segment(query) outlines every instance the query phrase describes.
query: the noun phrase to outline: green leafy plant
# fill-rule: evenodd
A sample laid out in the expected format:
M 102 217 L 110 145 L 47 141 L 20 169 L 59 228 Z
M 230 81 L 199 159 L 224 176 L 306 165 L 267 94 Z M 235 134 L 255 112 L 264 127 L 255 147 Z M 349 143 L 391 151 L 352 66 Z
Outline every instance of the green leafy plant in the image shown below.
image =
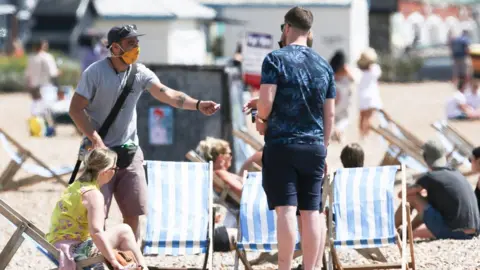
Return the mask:
M 27 89 L 26 80 L 24 75 L 28 60 L 28 56 L 17 57 L 2 55 L 0 55 L 0 92 L 11 92 L 26 91 Z M 60 85 L 71 85 L 75 87 L 81 75 L 81 70 L 80 63 L 76 60 L 71 58 L 60 52 L 52 52 L 56 60 L 59 69 L 61 73 L 58 80 Z

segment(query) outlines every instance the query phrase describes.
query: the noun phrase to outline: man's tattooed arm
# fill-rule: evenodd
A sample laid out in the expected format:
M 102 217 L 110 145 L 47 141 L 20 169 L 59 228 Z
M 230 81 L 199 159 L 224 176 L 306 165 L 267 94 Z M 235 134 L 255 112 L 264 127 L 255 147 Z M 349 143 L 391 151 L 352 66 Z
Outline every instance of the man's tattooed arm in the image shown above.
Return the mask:
M 156 84 L 152 85 L 150 91 L 153 96 L 158 100 L 164 103 L 166 103 L 174 107 L 181 109 L 192 110 L 196 110 L 196 104 L 198 100 L 192 98 L 183 92 L 172 89 L 160 83 L 158 85 Z
M 177 104 L 178 108 L 182 108 L 183 109 L 185 101 L 186 101 L 187 95 L 183 93 L 179 93 L 181 94 L 177 97 Z

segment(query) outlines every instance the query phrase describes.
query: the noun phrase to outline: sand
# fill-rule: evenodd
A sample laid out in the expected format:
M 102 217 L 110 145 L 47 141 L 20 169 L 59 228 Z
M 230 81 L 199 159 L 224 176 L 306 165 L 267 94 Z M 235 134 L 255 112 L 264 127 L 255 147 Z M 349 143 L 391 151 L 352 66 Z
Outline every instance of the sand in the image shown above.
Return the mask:
M 382 84 L 381 92 L 385 108 L 396 120 L 408 128 L 422 140 L 436 138 L 435 130 L 429 126 L 434 121 L 444 118 L 444 105 L 448 97 L 452 95 L 454 89 L 450 84 L 444 83 L 429 82 L 418 84 Z M 51 166 L 69 165 L 75 162 L 80 138 L 72 127 L 66 126 L 59 128 L 57 137 L 51 138 L 29 138 L 26 120 L 29 115 L 30 99 L 27 94 L 17 93 L 0 95 L 0 127 L 6 131 L 42 160 Z M 479 239 L 467 241 L 436 241 L 417 243 L 415 252 L 419 269 L 480 269 Z M 44 231 L 48 229 L 51 212 L 56 201 L 63 190 L 63 186 L 53 183 L 41 183 L 21 190 L 0 193 L 0 197 Z M 351 122 L 347 132 L 347 142 L 359 142 L 366 151 L 366 166 L 377 166 L 385 153 L 385 147 L 377 135 L 373 133 L 363 141 L 359 141 L 357 126 L 356 96 L 354 93 L 351 111 Z M 51 269 L 56 267 L 39 252 L 29 241 L 25 241 L 6 269 Z M 203 256 L 173 257 L 160 257 L 147 258 L 150 266 L 201 266 Z M 453 123 L 460 132 L 475 144 L 480 145 L 480 126 L 478 122 Z M 222 254 L 214 253 L 214 269 L 233 269 L 234 252 Z M 329 169 L 340 168 L 339 154 L 343 145 L 333 144 L 329 148 L 327 161 Z M 0 216 L 0 249 L 2 249 L 14 231 L 13 226 Z M 120 223 L 122 219 L 117 207 L 113 204 L 108 225 Z M 6 152 L 0 148 L 0 172 L 5 168 L 9 160 Z M 342 252 L 342 258 L 348 261 L 362 260 L 356 253 Z M 398 254 L 398 249 L 385 249 L 388 258 Z M 274 265 L 264 264 L 254 269 L 273 269 Z M 473 176 L 468 179 L 474 183 L 478 176 Z M 251 260 L 256 254 L 249 254 Z M 25 176 L 18 173 L 17 177 Z

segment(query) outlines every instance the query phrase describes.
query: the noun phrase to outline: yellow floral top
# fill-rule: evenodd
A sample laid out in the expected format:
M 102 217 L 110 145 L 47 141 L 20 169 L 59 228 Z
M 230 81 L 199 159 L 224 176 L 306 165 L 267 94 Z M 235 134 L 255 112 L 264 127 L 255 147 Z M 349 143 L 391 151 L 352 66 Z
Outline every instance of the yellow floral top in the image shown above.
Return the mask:
M 53 244 L 59 241 L 66 240 L 74 240 L 82 242 L 90 238 L 88 227 L 87 210 L 82 202 L 82 195 L 86 192 L 95 189 L 99 189 L 96 181 L 88 182 L 82 182 L 76 181 L 66 189 L 57 203 L 53 212 L 51 219 L 51 224 L 49 232 L 46 236 L 47 241 Z

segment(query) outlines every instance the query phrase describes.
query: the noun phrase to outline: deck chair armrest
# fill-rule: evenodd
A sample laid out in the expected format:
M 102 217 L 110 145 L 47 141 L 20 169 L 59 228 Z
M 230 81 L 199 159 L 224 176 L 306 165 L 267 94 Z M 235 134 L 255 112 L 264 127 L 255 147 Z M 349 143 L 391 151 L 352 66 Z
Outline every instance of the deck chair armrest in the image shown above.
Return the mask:
M 106 262 L 105 258 L 102 256 L 95 256 L 97 257 L 90 258 L 76 262 L 77 269 L 82 269 L 85 267 L 100 263 L 102 263 Z

